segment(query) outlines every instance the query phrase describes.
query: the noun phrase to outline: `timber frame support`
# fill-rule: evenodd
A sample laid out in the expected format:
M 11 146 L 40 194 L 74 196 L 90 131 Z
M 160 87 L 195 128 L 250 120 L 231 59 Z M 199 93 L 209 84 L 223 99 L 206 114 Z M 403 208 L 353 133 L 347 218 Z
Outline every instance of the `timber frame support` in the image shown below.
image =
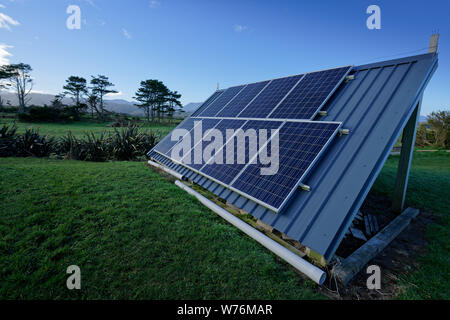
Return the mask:
M 404 209 L 405 199 L 411 163 L 413 153 L 418 122 L 420 114 L 420 110 L 422 101 L 422 97 L 421 97 L 403 130 L 402 139 L 402 143 L 395 184 L 392 202 L 392 210 L 396 213 L 401 213 Z

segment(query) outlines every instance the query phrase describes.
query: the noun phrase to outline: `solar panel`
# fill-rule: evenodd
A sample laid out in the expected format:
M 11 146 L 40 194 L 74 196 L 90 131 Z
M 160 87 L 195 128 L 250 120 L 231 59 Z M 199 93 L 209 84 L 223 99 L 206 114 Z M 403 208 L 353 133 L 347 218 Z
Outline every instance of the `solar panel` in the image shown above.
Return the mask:
M 348 73 L 351 67 L 345 67 L 310 73 L 308 73 L 290 93 L 286 97 L 282 102 L 269 116 L 270 118 L 283 119 L 313 119 L 316 114 L 327 99 L 332 94 Z
M 216 116 L 219 117 L 234 117 L 238 115 L 247 105 L 249 103 L 260 93 L 269 82 L 268 80 L 260 82 L 249 84 L 236 96 L 231 100 L 229 104 L 219 112 Z
M 309 122 L 287 122 L 280 128 L 279 139 L 279 165 L 278 172 L 273 175 L 261 175 L 262 164 L 248 164 L 246 167 L 230 186 L 239 192 L 250 196 L 269 207 L 275 211 L 280 211 L 289 198 L 307 173 L 317 160 L 319 156 L 337 132 L 341 123 Z
M 194 146 L 195 137 L 195 133 L 198 132 L 203 135 L 205 131 L 213 127 L 222 120 L 218 119 L 203 119 L 200 122 L 199 119 L 193 118 L 188 118 L 192 121 L 190 121 L 184 125 L 180 125 L 175 129 L 185 129 L 189 131 L 185 135 L 181 136 L 172 137 L 174 131 L 170 134 L 164 138 L 162 142 L 156 146 L 154 150 L 159 153 L 174 159 L 180 159 L 185 155 L 180 153 L 180 156 L 172 157 L 172 152 L 176 146 L 180 144 L 184 139 L 190 139 L 190 146 Z M 171 141 L 173 137 L 174 141 Z
M 224 92 L 223 90 L 219 90 L 215 92 L 198 108 L 197 109 L 192 115 L 193 116 L 195 116 L 202 112 L 204 110 L 214 101 Z
M 206 108 L 201 112 L 196 116 L 205 117 L 213 117 L 227 105 L 245 86 L 246 85 L 241 85 L 239 86 L 231 87 L 227 89 L 215 100 Z
M 180 160 L 189 167 L 199 171 L 203 166 L 210 158 L 204 158 L 205 153 L 205 149 L 212 141 L 213 143 L 215 138 L 213 135 L 206 132 L 209 129 L 215 129 L 221 132 L 222 137 L 226 137 L 226 130 L 235 130 L 243 126 L 246 121 L 242 120 L 225 119 L 218 121 L 215 119 L 201 119 L 202 123 L 203 131 L 204 136 L 202 141 L 197 141 L 193 144 L 191 150 Z M 217 121 L 214 125 L 210 125 L 213 123 L 210 121 Z M 223 144 L 227 141 L 222 140 Z M 197 159 L 195 159 L 195 155 L 197 155 Z M 211 142 L 207 140 L 212 140 Z
M 239 132 L 236 133 L 232 138 L 228 140 L 222 151 L 225 155 L 224 159 L 222 164 L 219 164 L 213 159 L 202 167 L 200 171 L 204 174 L 209 176 L 225 184 L 229 184 L 255 155 L 262 146 L 261 143 L 265 140 L 261 140 L 258 136 L 263 128 L 267 130 L 266 138 L 269 139 L 271 134 L 271 129 L 278 129 L 282 123 L 281 121 L 263 121 L 251 120 L 246 122 Z M 238 146 L 244 147 L 239 150 Z M 227 156 L 231 154 L 232 158 Z
M 166 136 L 154 147 L 156 148 L 152 149 L 164 155 L 168 155 L 167 154 L 177 142 L 178 141 L 172 141 L 171 138 L 171 134 L 170 134 Z M 185 120 L 180 123 L 177 127 L 177 129 L 184 129 L 189 131 L 193 129 L 194 125 L 194 120 L 196 119 L 190 118 L 186 118 Z
M 272 80 L 271 82 L 261 93 L 258 97 L 254 100 L 240 113 L 238 115 L 239 118 L 266 118 L 270 113 L 282 99 L 294 86 L 304 75 L 297 75 L 295 76 L 288 77 Z
M 351 67 L 338 68 L 276 79 L 238 86 L 215 92 L 191 117 L 184 121 L 177 127 L 187 129 L 192 143 L 183 149 L 182 141 L 171 141 L 171 136 L 165 137 L 153 150 L 169 158 L 175 163 L 180 164 L 273 211 L 280 212 L 297 188 L 313 167 L 339 129 L 340 123 L 334 122 L 311 121 L 316 114 L 349 72 Z M 269 174 L 269 167 L 275 170 Z M 261 140 L 263 131 L 265 139 Z M 277 130 L 275 136 L 272 130 Z M 212 132 L 218 133 L 217 137 Z

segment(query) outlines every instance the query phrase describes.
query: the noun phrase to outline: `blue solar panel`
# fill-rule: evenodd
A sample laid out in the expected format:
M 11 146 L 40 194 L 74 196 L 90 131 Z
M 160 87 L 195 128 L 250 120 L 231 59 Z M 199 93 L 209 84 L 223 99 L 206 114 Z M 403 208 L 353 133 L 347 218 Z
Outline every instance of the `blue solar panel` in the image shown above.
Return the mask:
M 172 141 L 171 138 L 171 134 L 169 134 L 163 138 L 155 147 L 153 150 L 157 151 L 162 154 L 167 155 L 172 148 L 177 142 L 178 141 Z M 188 118 L 183 121 L 176 127 L 179 129 L 184 129 L 189 131 L 193 129 L 194 125 L 194 120 L 196 119 Z
M 257 94 L 261 92 L 265 86 L 270 82 L 268 81 L 261 82 L 249 84 L 236 96 L 231 100 L 229 104 L 216 115 L 218 117 L 234 117 L 238 115 L 247 105 L 251 100 L 255 98 Z
M 271 82 L 261 93 L 258 97 L 249 104 L 238 116 L 240 118 L 266 118 L 276 106 L 282 99 L 294 86 L 304 75 L 297 75 L 295 76 L 288 77 L 272 80 Z
M 313 118 L 347 75 L 351 67 L 344 67 L 232 87 L 215 93 L 205 101 L 199 109 L 194 112 L 193 116 L 184 121 L 176 128 L 188 130 L 190 141 L 183 150 L 181 142 L 171 141 L 172 135 L 166 137 L 153 149 L 176 162 L 181 164 L 274 211 L 280 212 L 298 186 L 305 178 L 340 127 L 340 123 L 307 121 Z M 216 129 L 217 137 L 209 132 L 209 139 L 200 140 L 209 129 Z M 279 145 L 274 138 L 268 139 L 273 134 L 272 129 L 279 129 Z M 211 148 L 219 138 L 221 143 L 215 149 Z M 268 168 L 274 168 L 274 172 L 268 174 Z M 261 142 L 262 128 L 265 140 Z M 304 119 L 305 121 L 291 121 L 296 119 Z
M 209 119 L 202 119 L 202 124 L 204 135 L 204 140 L 213 140 L 211 141 L 196 141 L 196 143 L 192 145 L 192 150 L 183 157 L 182 162 L 187 165 L 187 166 L 196 170 L 200 170 L 203 166 L 210 158 L 205 159 L 204 157 L 205 148 L 210 144 L 214 142 L 214 138 L 212 134 L 206 134 L 206 130 L 212 128 L 217 130 L 221 133 L 223 145 L 225 142 L 227 129 L 235 130 L 241 127 L 247 121 L 243 120 L 225 119 L 221 120 Z M 209 124 L 213 123 L 210 121 L 217 121 L 212 126 Z M 200 157 L 201 162 L 197 161 Z
M 271 129 L 276 129 L 280 127 L 282 123 L 281 121 L 263 121 L 251 120 L 246 123 L 236 135 L 227 142 L 223 150 L 223 160 L 222 164 L 219 164 L 214 161 L 211 161 L 204 166 L 200 171 L 204 174 L 209 176 L 225 184 L 229 184 L 255 155 L 261 147 L 260 141 L 264 143 L 264 139 L 261 140 L 259 136 L 261 129 L 266 129 L 268 133 L 264 136 L 267 137 L 267 141 L 270 139 Z
M 193 113 L 192 116 L 196 116 L 197 115 L 203 111 L 213 102 L 225 91 L 221 90 L 215 92 Z
M 324 149 L 330 140 L 336 133 L 340 125 L 339 123 L 312 122 L 287 122 L 280 128 L 279 141 L 279 167 L 277 173 L 272 175 L 262 175 L 261 170 L 264 166 L 259 163 L 255 164 L 249 164 L 243 172 L 238 177 L 231 186 L 240 192 L 248 195 L 270 206 L 278 211 L 296 188 L 304 175 L 310 168 Z
M 231 87 L 227 89 L 214 101 L 206 108 L 201 112 L 199 112 L 197 116 L 202 117 L 213 117 L 227 105 L 245 86 L 246 85 L 243 85 L 239 86 Z
M 312 119 L 316 114 L 329 96 L 342 81 L 350 69 L 352 67 L 342 67 L 318 72 L 308 73 L 273 112 L 269 117 L 279 119 Z
M 190 146 L 194 146 L 195 132 L 200 132 L 201 136 L 207 130 L 214 127 L 218 123 L 222 120 L 218 119 L 210 119 L 188 118 L 191 120 L 189 124 L 179 126 L 166 137 L 161 143 L 156 146 L 155 151 L 156 151 L 176 160 L 181 160 L 185 155 L 180 152 L 176 157 L 172 155 L 172 151 L 173 152 L 176 146 L 182 143 L 183 139 L 190 139 Z M 188 134 L 184 135 L 182 139 L 180 136 L 174 137 L 175 141 L 172 141 L 172 136 L 175 132 L 176 129 L 185 129 L 189 130 Z M 162 147 L 159 146 L 163 143 Z M 168 141 L 165 140 L 168 139 Z

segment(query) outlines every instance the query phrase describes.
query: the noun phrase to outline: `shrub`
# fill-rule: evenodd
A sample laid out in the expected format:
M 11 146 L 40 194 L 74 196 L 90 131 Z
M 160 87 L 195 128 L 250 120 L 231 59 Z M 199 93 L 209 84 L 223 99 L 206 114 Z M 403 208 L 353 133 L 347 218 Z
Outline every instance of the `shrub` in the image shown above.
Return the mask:
M 103 162 L 109 159 L 110 151 L 110 144 L 106 135 L 103 131 L 97 138 L 94 133 L 86 133 L 83 138 L 75 138 L 69 130 L 68 135 L 60 138 L 57 149 L 57 154 L 67 159 L 87 161 Z
M 435 141 L 435 137 L 433 131 L 429 130 L 425 124 L 421 123 L 418 124 L 418 125 L 415 143 L 415 146 L 422 147 L 428 146 L 433 144 Z
M 47 136 L 40 136 L 38 130 L 28 128 L 24 134 L 18 135 L 16 144 L 17 148 L 16 156 L 29 157 L 27 156 L 38 157 L 48 157 L 55 149 L 56 142 L 55 138 Z
M 137 125 L 133 125 L 128 127 L 123 128 L 120 130 L 116 129 L 111 137 L 111 150 L 113 159 L 121 161 L 126 160 L 135 160 L 142 156 L 152 148 L 156 143 L 158 139 L 157 135 L 153 131 L 143 132 L 139 132 Z
M 41 107 L 37 106 L 30 106 L 25 113 L 18 114 L 21 121 L 31 122 L 50 121 L 48 122 L 59 121 L 64 121 L 69 120 L 72 114 L 71 114 L 70 110 L 66 108 L 62 108 L 62 109 L 46 106 Z
M 18 113 L 18 107 L 10 106 L 2 106 L 4 107 L 0 108 L 0 111 L 6 113 Z
M 92 133 L 87 133 L 81 138 L 74 137 L 71 132 L 57 140 L 52 137 L 39 135 L 39 131 L 32 129 L 27 129 L 24 134 L 17 135 L 15 125 L 12 127 L 5 125 L 0 130 L 0 157 L 6 157 L 13 156 L 26 157 L 30 156 L 37 157 L 47 157 L 54 153 L 58 158 L 88 161 L 102 162 L 109 160 L 137 160 L 145 156 L 146 152 L 155 146 L 159 139 L 159 134 L 150 130 L 146 132 L 139 132 L 136 126 L 127 127 L 120 130 L 116 129 L 113 134 L 109 134 L 102 132 L 99 136 Z
M 140 149 L 141 155 L 146 155 L 148 151 L 150 151 L 159 141 L 161 137 L 160 133 L 155 131 L 149 130 L 150 131 L 142 132 L 142 138 L 141 151 Z
M 17 153 L 17 136 L 16 134 L 17 128 L 15 124 L 11 127 L 5 124 L 0 129 L 0 157 L 6 157 L 15 156 Z
M 110 144 L 108 140 L 110 140 L 105 136 L 105 132 L 102 132 L 99 136 L 95 136 L 95 134 L 91 132 L 91 133 L 85 135 L 85 139 L 81 141 L 81 147 L 85 155 L 85 158 L 81 160 L 99 162 L 107 161 L 110 155 L 109 148 Z
M 56 153 L 60 156 L 66 159 L 79 160 L 84 160 L 86 157 L 82 145 L 81 140 L 76 138 L 72 134 L 70 130 L 67 135 L 60 138 L 57 145 L 56 149 Z
M 450 110 L 438 110 L 440 111 L 432 112 L 428 117 L 428 123 L 431 127 L 434 132 L 435 138 L 435 142 L 434 144 L 436 147 L 443 148 L 449 147 L 450 143 L 450 136 L 449 132 L 450 126 Z

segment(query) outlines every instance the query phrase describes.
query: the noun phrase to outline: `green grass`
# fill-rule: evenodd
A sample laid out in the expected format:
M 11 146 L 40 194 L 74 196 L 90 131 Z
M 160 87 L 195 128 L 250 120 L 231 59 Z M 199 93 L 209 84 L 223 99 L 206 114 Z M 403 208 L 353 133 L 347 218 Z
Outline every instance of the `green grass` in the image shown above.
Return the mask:
M 200 204 L 186 193 L 141 163 L 135 162 L 115 162 L 99 163 L 23 158 L 2 158 L 0 162 L 0 266 L 0 298 L 43 299 L 115 298 L 162 299 L 310 299 L 323 298 L 312 282 L 301 278 L 288 266 L 264 248 Z M 407 204 L 434 213 L 435 222 L 428 230 L 428 253 L 420 258 L 421 268 L 400 276 L 401 298 L 411 299 L 448 298 L 449 278 L 449 227 L 450 153 L 415 153 L 409 183 Z M 373 187 L 376 192 L 392 194 L 398 157 L 390 157 Z M 82 275 L 82 290 L 70 292 L 66 287 L 66 267 L 73 264 L 80 266 Z
M 92 132 L 97 135 L 103 131 L 114 131 L 114 128 L 108 126 L 112 122 L 100 123 L 88 120 L 82 120 L 80 121 L 75 121 L 67 123 L 31 123 L 16 121 L 16 124 L 18 129 L 18 133 L 23 133 L 28 128 L 38 128 L 40 133 L 45 135 L 49 135 L 57 137 L 66 135 L 69 130 L 76 136 L 81 136 L 86 132 Z M 159 131 L 164 137 L 174 128 L 176 119 L 173 123 L 144 123 L 140 124 L 143 129 L 150 129 Z M 0 119 L 0 125 L 3 125 L 4 123 L 12 125 L 14 123 L 14 119 Z
M 0 160 L 0 240 L 0 298 L 40 299 L 71 298 L 219 299 L 306 299 L 320 298 L 313 283 L 302 279 L 271 253 L 206 208 L 183 191 L 141 163 L 133 162 L 96 163 L 39 159 L 5 158 Z M 73 264 L 81 266 L 82 290 L 69 291 L 66 287 L 66 268 Z
M 412 163 L 412 168 L 409 179 L 406 200 L 407 205 L 427 210 L 433 214 L 434 223 L 428 227 L 427 236 L 427 254 L 419 259 L 421 266 L 419 270 L 414 270 L 401 277 L 401 285 L 404 289 L 398 298 L 405 299 L 449 299 L 450 277 L 450 221 L 449 217 L 450 209 L 450 200 L 449 196 L 450 184 L 450 153 L 441 151 L 432 153 L 422 152 L 415 152 Z M 399 156 L 389 158 L 373 187 L 374 190 L 391 196 L 393 191 L 397 165 Z

